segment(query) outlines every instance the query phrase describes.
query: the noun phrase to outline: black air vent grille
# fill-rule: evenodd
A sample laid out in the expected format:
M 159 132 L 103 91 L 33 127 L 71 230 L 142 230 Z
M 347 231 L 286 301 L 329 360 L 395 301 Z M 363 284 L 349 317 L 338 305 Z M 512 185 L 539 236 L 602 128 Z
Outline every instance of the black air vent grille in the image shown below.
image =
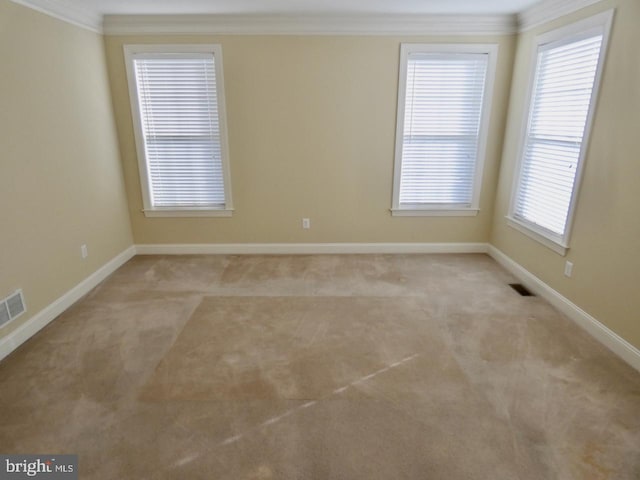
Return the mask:
M 510 284 L 508 285 L 512 288 L 522 296 L 535 296 L 534 294 L 523 285 L 519 283 L 513 283 L 515 284 Z

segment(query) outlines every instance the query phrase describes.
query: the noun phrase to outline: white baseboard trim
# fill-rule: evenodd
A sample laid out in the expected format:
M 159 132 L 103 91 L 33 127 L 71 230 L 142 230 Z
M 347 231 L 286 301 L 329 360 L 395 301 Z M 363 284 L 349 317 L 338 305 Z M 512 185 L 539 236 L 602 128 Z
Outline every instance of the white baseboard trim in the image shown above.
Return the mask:
M 36 314 L 22 325 L 8 335 L 0 339 L 0 361 L 43 328 L 85 295 L 107 277 L 130 259 L 136 254 L 136 249 L 134 245 L 119 254 L 97 270 L 88 277 Z
M 485 243 L 236 243 L 232 244 L 146 244 L 136 245 L 136 252 L 140 255 L 153 255 L 157 254 L 168 255 L 203 254 L 401 254 L 424 253 L 487 253 L 489 246 Z
M 638 371 L 640 371 L 640 350 L 631 344 L 565 297 L 492 245 L 488 245 L 488 254 L 532 291 L 543 298 L 589 333 L 600 342 Z

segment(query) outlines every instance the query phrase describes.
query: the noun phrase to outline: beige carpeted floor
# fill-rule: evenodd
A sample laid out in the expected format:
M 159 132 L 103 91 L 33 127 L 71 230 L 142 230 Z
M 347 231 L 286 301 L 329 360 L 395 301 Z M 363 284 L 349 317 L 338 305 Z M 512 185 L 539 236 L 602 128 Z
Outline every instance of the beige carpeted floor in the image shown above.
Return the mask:
M 640 478 L 640 375 L 537 297 L 521 297 L 507 285 L 515 280 L 486 255 L 356 255 L 352 256 L 138 256 L 0 364 L 0 453 L 78 453 L 81 479 L 242 479 L 601 480 L 636 480 Z

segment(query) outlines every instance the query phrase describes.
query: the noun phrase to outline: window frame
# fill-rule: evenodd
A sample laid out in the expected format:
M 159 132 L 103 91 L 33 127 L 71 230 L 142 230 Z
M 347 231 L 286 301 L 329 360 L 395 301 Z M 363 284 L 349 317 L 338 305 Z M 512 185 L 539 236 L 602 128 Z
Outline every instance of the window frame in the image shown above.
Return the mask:
M 143 212 L 146 217 L 232 217 L 233 209 L 231 187 L 231 177 L 229 161 L 229 149 L 227 129 L 222 50 L 221 44 L 128 44 L 123 46 L 132 118 L 143 203 Z M 152 206 L 148 163 L 146 154 L 138 91 L 134 65 L 134 60 L 138 55 L 143 56 L 147 54 L 210 54 L 214 57 L 215 67 L 217 104 L 219 119 L 221 156 L 225 202 L 223 208 L 186 206 L 156 207 Z
M 483 175 L 491 117 L 499 44 L 490 44 L 462 43 L 458 44 L 416 43 L 401 43 L 400 50 L 399 75 L 396 126 L 396 132 L 391 215 L 396 216 L 476 216 L 479 211 L 479 207 Z M 474 177 L 472 185 L 472 202 L 467 206 L 448 204 L 439 205 L 431 204 L 416 208 L 401 207 L 399 200 L 402 163 L 402 155 L 404 140 L 404 128 L 408 62 L 411 53 L 442 54 L 488 54 L 487 68 L 482 101 Z
M 518 154 L 513 177 L 510 202 L 506 219 L 508 225 L 562 256 L 567 255 L 582 181 L 586 156 L 589 149 L 591 133 L 600 93 L 601 82 L 607 55 L 610 35 L 615 9 L 611 9 L 587 18 L 541 34 L 534 39 L 529 70 L 529 78 L 519 141 Z M 602 42 L 591 95 L 591 99 L 586 119 L 576 170 L 573 188 L 563 235 L 558 235 L 531 222 L 516 217 L 517 200 L 520 192 L 524 161 L 524 157 L 532 119 L 533 96 L 538 77 L 538 60 L 540 53 L 546 50 L 566 45 L 595 34 L 603 34 Z

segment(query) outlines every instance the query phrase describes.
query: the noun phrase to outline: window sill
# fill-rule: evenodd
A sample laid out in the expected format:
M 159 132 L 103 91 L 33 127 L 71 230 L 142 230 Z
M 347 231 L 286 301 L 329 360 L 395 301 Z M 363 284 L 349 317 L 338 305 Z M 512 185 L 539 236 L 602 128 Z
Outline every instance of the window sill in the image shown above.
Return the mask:
M 562 243 L 555 239 L 551 238 L 539 231 L 537 231 L 529 225 L 521 221 L 509 216 L 506 216 L 507 222 L 509 226 L 520 232 L 541 244 L 562 256 L 565 256 L 569 248 L 566 244 Z
M 233 209 L 206 209 L 147 209 L 143 210 L 145 217 L 231 217 L 233 213 Z
M 441 216 L 451 217 L 462 216 L 477 216 L 479 209 L 469 208 L 434 209 L 391 209 L 392 216 L 409 217 Z

